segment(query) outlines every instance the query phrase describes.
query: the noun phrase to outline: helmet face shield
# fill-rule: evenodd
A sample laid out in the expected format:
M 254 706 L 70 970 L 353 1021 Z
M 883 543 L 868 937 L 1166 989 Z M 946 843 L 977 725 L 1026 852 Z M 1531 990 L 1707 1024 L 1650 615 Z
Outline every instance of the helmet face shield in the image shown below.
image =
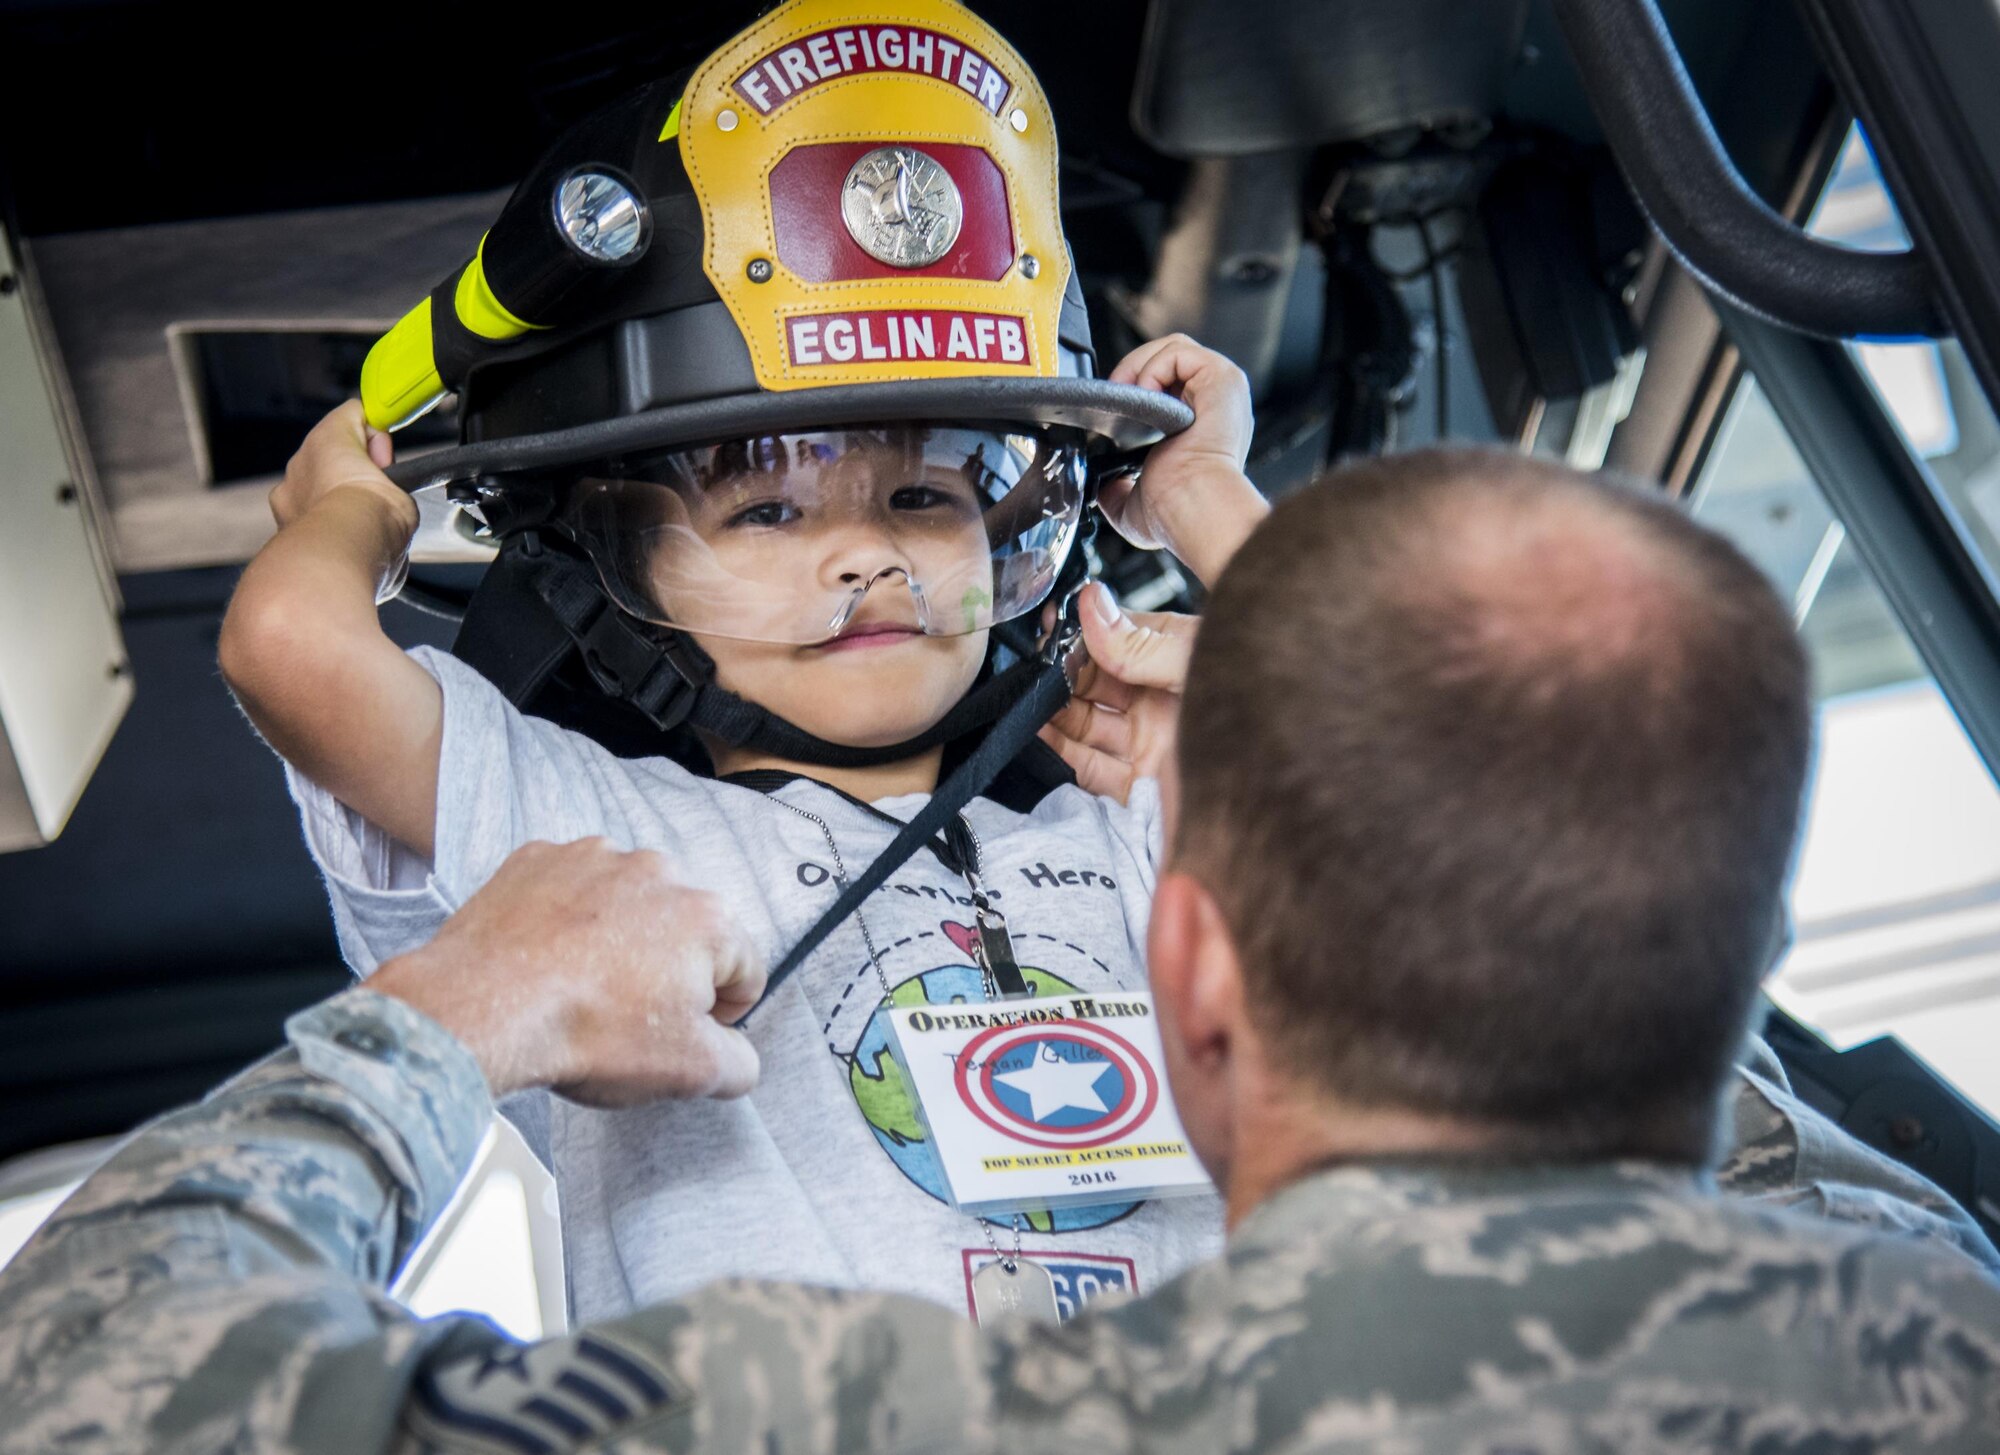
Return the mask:
M 901 631 L 944 637 L 979 632 L 1033 610 L 1046 598 L 1075 539 L 1083 507 L 1085 471 L 1080 447 L 1048 436 L 969 426 L 890 425 L 771 435 L 722 444 L 660 451 L 581 478 L 570 493 L 564 524 L 591 557 L 612 601 L 635 617 L 693 634 L 807 646 L 864 633 Z

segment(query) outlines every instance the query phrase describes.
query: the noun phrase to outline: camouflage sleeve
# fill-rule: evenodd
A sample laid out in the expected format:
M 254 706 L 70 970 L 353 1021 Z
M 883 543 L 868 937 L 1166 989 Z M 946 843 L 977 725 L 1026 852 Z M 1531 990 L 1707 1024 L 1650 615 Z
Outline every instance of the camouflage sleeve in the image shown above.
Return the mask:
M 325 1430 L 326 1448 L 378 1449 L 394 1424 L 393 1370 L 427 1345 L 453 1338 L 451 1329 L 418 1327 L 382 1290 L 453 1193 L 482 1137 L 492 1110 L 483 1076 L 467 1052 L 439 1027 L 397 1001 L 355 988 L 293 1018 L 287 1028 L 293 1044 L 191 1105 L 142 1128 L 67 1200 L 0 1278 L 0 1451 L 259 1448 L 311 1427 Z M 364 1351 L 384 1374 L 384 1395 L 374 1409 L 326 1406 L 318 1394 L 322 1358 L 341 1348 Z
M 985 1447 L 993 1427 L 982 1353 L 969 1324 L 941 1309 L 891 1299 L 757 1286 L 718 1288 L 605 1327 L 525 1346 L 471 1315 L 418 1322 L 383 1290 L 457 1188 L 491 1116 L 491 1103 L 478 1065 L 443 1029 L 397 1001 L 357 987 L 291 1020 L 291 1047 L 135 1135 L 63 1205 L 0 1277 L 0 1453 L 283 1449 L 304 1452 L 455 1450 L 543 1455 L 626 1434 L 635 1450 Z
M 1907 1166 L 1865 1145 L 1796 1096 L 1776 1055 L 1759 1039 L 1737 1072 L 1730 1111 L 1732 1130 L 1729 1152 L 1716 1177 L 1723 1191 L 1885 1231 L 1910 1233 L 1959 1250 L 1999 1276 L 2000 1255 L 1975 1221 L 1941 1189 Z

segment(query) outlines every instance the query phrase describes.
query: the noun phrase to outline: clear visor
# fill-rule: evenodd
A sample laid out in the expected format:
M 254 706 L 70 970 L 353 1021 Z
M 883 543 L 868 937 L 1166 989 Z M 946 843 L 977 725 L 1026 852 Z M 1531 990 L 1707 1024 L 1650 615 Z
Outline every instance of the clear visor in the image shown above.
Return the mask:
M 1086 476 L 1080 448 L 1033 435 L 970 427 L 895 425 L 767 436 L 720 445 L 662 451 L 578 481 L 567 508 L 568 529 L 593 559 L 606 590 L 621 608 L 641 619 L 703 635 L 805 646 L 863 632 L 900 630 L 944 637 L 978 632 L 1033 610 L 1047 597 L 1078 530 Z

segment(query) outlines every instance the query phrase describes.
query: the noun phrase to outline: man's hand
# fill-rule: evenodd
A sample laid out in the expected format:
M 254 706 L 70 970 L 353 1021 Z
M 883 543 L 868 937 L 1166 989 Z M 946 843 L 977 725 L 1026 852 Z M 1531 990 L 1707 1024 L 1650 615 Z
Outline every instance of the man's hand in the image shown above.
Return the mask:
M 1152 447 L 1139 477 L 1108 480 L 1098 496 L 1101 510 L 1123 537 L 1144 549 L 1168 547 L 1207 585 L 1213 585 L 1230 558 L 1270 509 L 1243 471 L 1253 431 L 1249 384 L 1241 369 L 1224 356 L 1179 333 L 1146 343 L 1122 359 L 1109 377 L 1112 381 L 1174 394 L 1190 406 L 1196 417 L 1190 428 Z
M 1198 625 L 1197 618 L 1171 613 L 1122 613 L 1107 586 L 1096 582 L 1087 588 L 1081 619 L 1090 659 L 1081 671 L 1074 694 L 1039 735 L 1064 758 L 1086 791 L 1126 801 L 1137 779 L 1159 776 L 1173 750 L 1181 694 Z
M 383 964 L 368 987 L 403 1000 L 442 1025 L 473 1052 L 495 1096 L 543 1085 L 589 1105 L 620 1106 L 673 1098 L 742 1096 L 757 1083 L 760 1059 L 746 1036 L 731 1026 L 754 1006 L 764 991 L 765 969 L 753 947 L 711 894 L 684 886 L 657 852 L 622 852 L 601 838 L 560 845 L 529 843 L 513 854 L 426 947 Z
M 328 414 L 312 429 L 288 464 L 284 479 L 272 492 L 269 505 L 280 528 L 288 526 L 341 489 L 357 490 L 373 497 L 389 514 L 405 542 L 418 524 L 418 510 L 412 498 L 382 473 L 393 460 L 393 441 L 389 435 L 368 425 L 360 401 L 351 399 Z

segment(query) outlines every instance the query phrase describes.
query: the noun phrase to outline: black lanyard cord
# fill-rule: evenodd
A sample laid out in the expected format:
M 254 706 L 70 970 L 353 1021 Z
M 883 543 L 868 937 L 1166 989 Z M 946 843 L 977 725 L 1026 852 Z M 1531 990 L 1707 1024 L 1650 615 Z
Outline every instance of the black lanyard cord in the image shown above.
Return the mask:
M 764 996 L 749 1014 L 753 1014 L 826 938 L 904 863 L 931 844 L 945 826 L 1020 753 L 1069 698 L 1071 687 L 1060 653 L 1053 652 L 1037 664 L 1027 690 L 990 729 L 977 749 L 942 783 L 924 807 L 858 877 L 846 885 L 840 895 L 770 973 Z

